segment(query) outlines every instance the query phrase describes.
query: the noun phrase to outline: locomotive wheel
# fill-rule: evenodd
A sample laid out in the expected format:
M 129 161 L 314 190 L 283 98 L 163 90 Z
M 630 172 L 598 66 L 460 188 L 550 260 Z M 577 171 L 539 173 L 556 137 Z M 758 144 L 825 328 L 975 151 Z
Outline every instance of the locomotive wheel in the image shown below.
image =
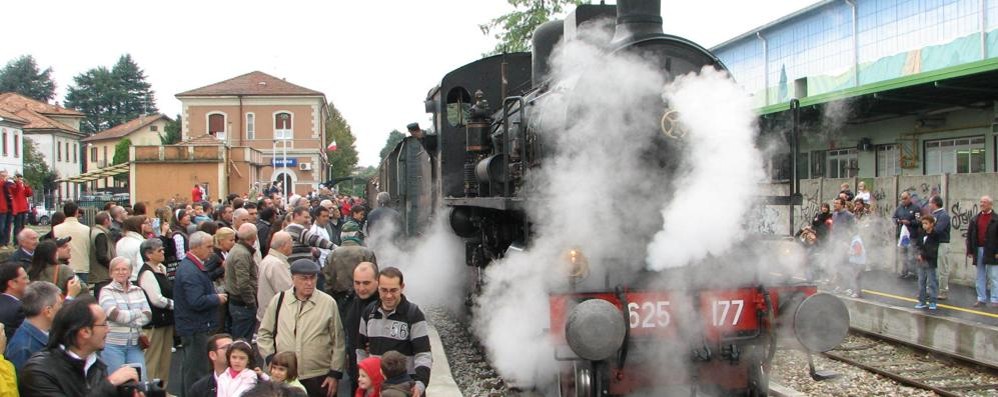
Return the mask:
M 559 397 L 596 397 L 602 395 L 601 391 L 605 385 L 599 368 L 596 364 L 586 361 L 579 360 L 572 362 L 571 371 L 566 371 L 561 374 L 559 378 Z
M 760 361 L 761 362 L 754 362 L 750 365 L 748 373 L 749 385 L 747 396 L 752 397 L 761 397 L 768 396 L 769 386 L 769 375 L 765 363 Z

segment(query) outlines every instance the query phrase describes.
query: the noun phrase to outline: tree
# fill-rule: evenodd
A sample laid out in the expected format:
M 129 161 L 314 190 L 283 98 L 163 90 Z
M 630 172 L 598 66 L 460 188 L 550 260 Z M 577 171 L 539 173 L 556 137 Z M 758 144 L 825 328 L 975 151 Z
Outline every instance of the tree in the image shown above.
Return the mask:
M 110 70 L 103 66 L 91 69 L 74 77 L 74 84 L 67 89 L 66 105 L 84 113 L 85 118 L 81 124 L 81 131 L 90 134 L 107 129 L 146 114 L 158 112 L 151 86 L 145 81 L 146 77 L 144 73 L 127 53 L 120 57 L 118 62 Z
M 118 96 L 117 89 L 112 72 L 105 67 L 99 66 L 74 77 L 74 85 L 67 88 L 66 105 L 83 113 L 85 117 L 81 124 L 81 131 L 90 134 L 104 130 L 120 123 L 118 114 Z
M 112 160 L 112 165 L 116 165 L 126 163 L 129 161 L 129 154 L 132 143 L 128 137 L 120 140 L 115 146 L 114 154 Z M 125 181 L 129 178 L 127 174 L 120 174 L 115 176 L 115 180 L 120 181 Z
M 583 4 L 585 0 L 506 0 L 513 6 L 514 10 L 479 26 L 484 35 L 491 35 L 499 41 L 494 49 L 484 55 L 493 55 L 505 53 L 528 51 L 531 49 L 531 41 L 534 30 L 546 21 L 563 12 L 566 6 Z
M 330 166 L 330 178 L 352 175 L 352 171 L 358 162 L 358 155 L 355 145 L 355 138 L 352 133 L 351 127 L 331 101 L 328 105 L 329 113 L 326 123 L 326 142 L 328 144 L 334 141 L 338 144 L 336 150 L 327 152 Z
M 166 124 L 164 128 L 164 134 L 159 134 L 161 144 L 166 145 L 171 145 L 180 142 L 182 138 L 181 129 L 181 115 L 177 114 L 175 120 L 169 121 Z
M 34 188 L 43 190 L 44 194 L 53 190 L 57 187 L 55 182 L 58 178 L 58 174 L 51 169 L 46 163 L 43 156 L 38 150 L 32 140 L 28 138 L 22 138 L 23 154 L 23 164 L 24 176 L 28 184 Z
M 125 122 L 139 116 L 158 112 L 155 102 L 155 96 L 150 84 L 146 81 L 146 77 L 143 70 L 137 65 L 129 54 L 123 54 L 112 69 L 112 75 L 119 86 L 122 95 L 120 112 L 131 116 L 125 118 Z
M 52 67 L 40 71 L 34 58 L 30 55 L 24 55 L 7 63 L 5 67 L 0 70 L 0 92 L 16 92 L 25 96 L 44 102 L 52 100 L 55 96 L 55 83 L 51 78 Z
M 388 137 L 385 146 L 381 149 L 380 154 L 380 158 L 382 162 L 392 151 L 398 143 L 402 141 L 405 137 L 402 133 L 397 130 L 393 130 Z

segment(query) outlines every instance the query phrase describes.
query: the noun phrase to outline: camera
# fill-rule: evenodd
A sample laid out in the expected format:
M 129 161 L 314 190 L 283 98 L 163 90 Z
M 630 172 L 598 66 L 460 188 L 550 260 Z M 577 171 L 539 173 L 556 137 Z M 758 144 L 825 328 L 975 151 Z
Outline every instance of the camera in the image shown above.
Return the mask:
M 147 397 L 166 397 L 166 392 L 163 386 L 162 380 L 158 379 L 155 379 L 144 382 L 128 382 L 117 387 L 117 396 L 122 397 L 133 397 L 136 391 L 142 393 Z

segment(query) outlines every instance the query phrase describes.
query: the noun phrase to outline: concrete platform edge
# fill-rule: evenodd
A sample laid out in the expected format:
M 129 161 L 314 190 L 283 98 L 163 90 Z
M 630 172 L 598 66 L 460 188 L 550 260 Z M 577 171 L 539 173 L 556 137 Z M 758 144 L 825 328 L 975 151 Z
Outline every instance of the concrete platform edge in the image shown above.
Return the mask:
M 804 397 L 805 395 L 793 389 L 791 389 L 778 383 L 770 381 L 769 387 L 770 389 L 770 395 L 776 397 Z
M 840 297 L 849 309 L 851 327 L 861 331 L 882 336 L 902 342 L 930 348 L 949 354 L 998 368 L 998 327 L 957 318 L 937 316 L 920 310 L 894 306 L 869 300 Z
M 454 380 L 451 371 L 439 334 L 431 324 L 428 329 L 431 347 L 433 362 L 431 370 L 431 378 L 425 394 L 429 397 L 463 397 L 463 394 Z

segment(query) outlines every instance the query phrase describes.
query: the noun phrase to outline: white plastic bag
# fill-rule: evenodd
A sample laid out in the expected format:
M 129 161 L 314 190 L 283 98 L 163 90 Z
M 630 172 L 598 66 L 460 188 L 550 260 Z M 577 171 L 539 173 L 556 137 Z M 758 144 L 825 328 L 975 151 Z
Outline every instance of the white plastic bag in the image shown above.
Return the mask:
M 911 238 L 909 230 L 906 225 L 902 225 L 899 235 L 898 242 L 898 247 L 902 247 L 905 248 L 910 246 L 910 238 Z

